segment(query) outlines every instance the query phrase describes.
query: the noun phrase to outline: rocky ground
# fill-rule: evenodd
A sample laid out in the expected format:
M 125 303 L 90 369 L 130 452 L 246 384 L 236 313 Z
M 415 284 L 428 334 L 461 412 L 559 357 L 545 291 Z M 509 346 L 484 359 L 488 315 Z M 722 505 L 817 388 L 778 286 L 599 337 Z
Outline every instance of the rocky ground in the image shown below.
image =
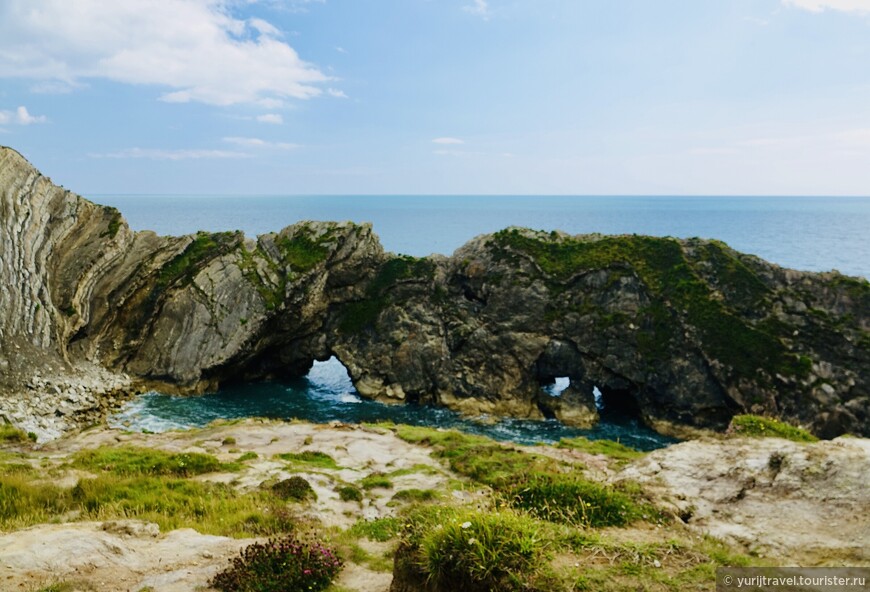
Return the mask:
M 590 562 L 639 561 L 670 569 L 670 552 L 626 559 L 617 542 L 671 549 L 671 540 L 698 541 L 706 534 L 724 540 L 730 548 L 772 564 L 827 565 L 870 565 L 866 542 L 870 539 L 870 440 L 847 437 L 805 445 L 778 439 L 734 438 L 686 442 L 627 461 L 565 448 L 537 447 L 531 449 L 583 470 L 589 479 L 613 482 L 636 481 L 672 521 L 607 529 L 597 534 L 615 542 L 588 556 Z M 405 505 L 396 494 L 408 490 L 435 491 L 442 503 L 478 503 L 490 494 L 432 457 L 431 447 L 402 440 L 390 428 L 250 420 L 196 430 L 158 434 L 128 433 L 100 426 L 45 444 L 6 444 L 0 467 L 27 462 L 55 485 L 70 487 L 93 476 L 69 464 L 76 452 L 104 447 L 138 446 L 173 452 L 204 452 L 227 463 L 248 456 L 240 470 L 208 473 L 194 478 L 231 484 L 240 495 L 295 474 L 305 478 L 317 494 L 316 500 L 294 505 L 295 520 L 315 526 L 325 537 L 352 550 L 334 591 L 382 592 L 390 589 L 394 540 L 385 543 L 358 536 L 348 543 L 352 525 L 397 515 Z M 23 528 L 12 526 L 0 538 L 0 589 L 33 592 L 62 581 L 73 591 L 206 591 L 209 579 L 251 540 L 201 534 L 187 527 L 161 532 L 157 524 L 114 516 L 101 521 L 69 514 Z M 285 462 L 276 454 L 321 451 L 333 458 L 336 466 L 307 466 Z M 336 484 L 353 484 L 366 492 L 362 501 L 341 501 Z M 389 476 L 389 487 L 364 489 L 365 479 L 374 475 Z M 682 550 L 678 561 L 691 562 L 691 554 Z
M 117 408 L 124 402 L 140 391 L 128 375 L 113 372 L 94 364 L 80 361 L 73 366 L 56 361 L 35 365 L 36 369 L 29 372 L 27 377 L 19 380 L 23 385 L 18 392 L 11 393 L 0 390 L 0 421 L 14 425 L 28 433 L 40 443 L 59 438 L 68 432 L 95 424 L 103 420 L 109 411 Z

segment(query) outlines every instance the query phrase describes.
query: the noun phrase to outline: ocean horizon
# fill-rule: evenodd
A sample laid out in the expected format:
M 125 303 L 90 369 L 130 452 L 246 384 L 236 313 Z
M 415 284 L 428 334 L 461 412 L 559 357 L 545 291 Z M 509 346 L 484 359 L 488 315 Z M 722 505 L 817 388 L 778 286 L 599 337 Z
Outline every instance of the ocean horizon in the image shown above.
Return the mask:
M 645 196 L 491 195 L 326 195 L 94 194 L 88 199 L 118 208 L 134 230 L 151 230 L 167 236 L 197 232 L 239 230 L 252 237 L 279 230 L 301 220 L 353 221 L 359 223 L 371 222 L 386 250 L 415 256 L 448 255 L 477 235 L 490 233 L 513 225 L 547 231 L 558 230 L 573 234 L 637 234 L 722 240 L 736 250 L 757 256 L 784 267 L 808 271 L 838 271 L 847 275 L 870 277 L 870 197 L 783 196 Z

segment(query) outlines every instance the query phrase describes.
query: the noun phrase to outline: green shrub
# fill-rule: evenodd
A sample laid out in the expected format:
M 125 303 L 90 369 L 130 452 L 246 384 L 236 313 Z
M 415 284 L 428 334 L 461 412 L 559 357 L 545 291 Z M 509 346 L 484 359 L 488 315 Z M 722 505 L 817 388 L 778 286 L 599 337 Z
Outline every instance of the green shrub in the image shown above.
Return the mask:
M 623 526 L 640 518 L 644 514 L 643 509 L 624 493 L 598 483 L 584 480 L 571 475 L 535 475 L 523 483 L 516 486 L 506 493 L 508 503 L 513 507 L 525 511 L 538 518 L 552 522 L 565 523 L 588 527 Z
M 234 437 L 228 436 L 230 437 L 225 437 L 222 441 L 222 445 L 229 445 L 231 446 L 236 445 L 237 441 L 235 437 Z
M 440 590 L 485 590 L 494 592 L 528 590 L 531 583 L 547 563 L 550 541 L 540 524 L 530 517 L 507 510 L 486 512 L 462 511 L 431 507 L 410 514 L 405 544 L 411 549 L 415 562 L 426 578 Z
M 270 489 L 274 495 L 284 500 L 303 501 L 310 499 L 317 499 L 316 494 L 307 480 L 299 476 L 293 476 L 289 478 L 278 482 L 272 485 Z
M 799 442 L 814 442 L 819 440 L 806 430 L 790 425 L 778 420 L 754 415 L 738 415 L 733 417 L 727 431 L 734 435 L 754 437 L 777 437 Z
M 363 499 L 363 492 L 358 488 L 351 485 L 345 485 L 340 487 L 336 490 L 339 496 L 342 501 L 352 501 L 361 502 Z
M 273 592 L 306 591 L 317 592 L 326 589 L 341 570 L 343 563 L 333 550 L 318 542 L 301 542 L 291 536 L 280 539 L 271 539 L 265 543 L 256 543 L 247 547 L 240 552 L 240 556 L 232 559 L 230 567 L 219 573 L 211 580 L 210 585 L 223 592 Z
M 93 450 L 84 450 L 75 454 L 73 462 L 74 466 L 88 470 L 108 472 L 123 476 L 144 475 L 185 477 L 224 470 L 235 470 L 239 468 L 231 464 L 223 464 L 216 457 L 201 453 L 170 453 L 160 450 L 132 447 L 103 447 Z

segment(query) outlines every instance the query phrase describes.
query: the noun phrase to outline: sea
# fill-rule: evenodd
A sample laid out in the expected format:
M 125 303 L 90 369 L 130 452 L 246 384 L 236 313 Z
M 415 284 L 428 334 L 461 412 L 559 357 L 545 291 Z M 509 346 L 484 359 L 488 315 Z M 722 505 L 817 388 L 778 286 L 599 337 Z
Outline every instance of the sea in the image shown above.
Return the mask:
M 117 207 L 134 230 L 152 230 L 160 234 L 176 235 L 202 231 L 243 230 L 249 237 L 275 231 L 302 219 L 371 222 L 386 251 L 416 256 L 438 253 L 448 255 L 473 237 L 512 226 L 571 233 L 634 234 L 683 238 L 695 237 L 720 239 L 739 251 L 749 253 L 785 267 L 811 271 L 834 271 L 870 279 L 870 198 L 856 197 L 586 196 L 376 195 L 334 196 L 268 195 L 89 195 L 94 202 Z M 391 406 L 360 399 L 338 359 L 317 363 L 307 377 L 285 383 L 243 384 L 198 397 L 179 397 L 153 392 L 138 397 L 110 419 L 113 424 L 134 430 L 161 431 L 202 426 L 216 419 L 247 417 L 297 418 L 317 422 L 341 421 L 350 423 L 383 421 L 457 428 L 503 440 L 524 443 L 553 442 L 565 437 L 608 438 L 648 451 L 674 441 L 639 425 L 635 418 L 604 414 L 602 422 L 590 431 L 568 428 L 555 421 L 497 420 L 490 418 L 463 418 L 448 410 L 429 407 Z

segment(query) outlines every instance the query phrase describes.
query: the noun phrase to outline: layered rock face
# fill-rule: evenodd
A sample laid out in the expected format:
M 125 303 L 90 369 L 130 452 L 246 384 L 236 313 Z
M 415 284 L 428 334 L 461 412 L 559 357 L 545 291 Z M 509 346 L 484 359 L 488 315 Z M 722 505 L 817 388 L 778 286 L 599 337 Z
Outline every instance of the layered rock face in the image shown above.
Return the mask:
M 129 230 L 121 215 L 54 186 L 14 151 L 0 148 L 0 297 L 0 363 L 6 392 L 15 392 L 40 355 L 54 357 L 69 365 L 89 361 L 167 390 L 199 393 L 225 382 L 304 375 L 314 360 L 338 356 L 361 395 L 385 401 L 433 403 L 468 412 L 527 417 L 551 416 L 584 426 L 598 419 L 592 387 L 598 387 L 605 407 L 627 410 L 658 429 L 723 428 L 735 412 L 763 413 L 806 424 L 821 435 L 870 434 L 870 286 L 866 280 L 782 269 L 713 241 L 639 237 L 571 236 L 511 229 L 472 240 L 450 257 L 410 258 L 385 253 L 368 224 L 305 222 L 251 240 L 236 232 L 169 237 Z M 541 387 L 558 377 L 569 377 L 571 386 L 559 396 L 547 395 Z

